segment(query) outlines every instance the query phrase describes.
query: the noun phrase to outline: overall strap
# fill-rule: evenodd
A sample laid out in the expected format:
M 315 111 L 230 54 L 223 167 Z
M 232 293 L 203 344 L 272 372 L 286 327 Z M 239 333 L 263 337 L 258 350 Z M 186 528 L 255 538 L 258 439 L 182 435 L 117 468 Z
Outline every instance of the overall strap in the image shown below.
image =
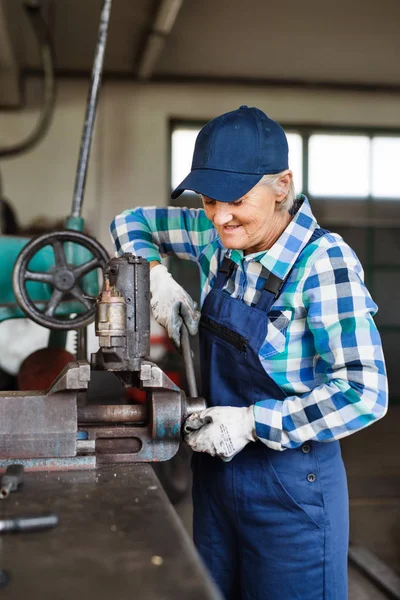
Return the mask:
M 228 257 L 224 257 L 220 267 L 219 267 L 215 283 L 214 284 L 213 289 L 222 289 L 225 283 L 231 276 L 236 266 L 235 262 Z
M 256 305 L 257 307 L 267 313 L 269 313 L 272 305 L 278 297 L 285 282 L 289 274 L 286 278 L 282 280 L 272 273 L 268 272 L 268 276 L 263 288 L 259 299 Z
M 265 312 L 269 312 L 272 305 L 279 296 L 284 285 L 290 274 L 291 269 L 284 280 L 271 273 L 268 273 L 268 277 L 256 306 Z M 216 280 L 213 287 L 214 290 L 222 289 L 226 282 L 231 276 L 237 264 L 228 257 L 225 256 L 218 270 Z M 310 244 L 330 231 L 321 228 L 316 228 L 303 250 Z
M 270 311 L 272 305 L 279 296 L 284 285 L 301 254 L 300 252 L 292 268 L 284 279 L 282 280 L 272 273 L 268 273 L 268 277 L 256 306 L 267 313 Z M 330 231 L 322 228 L 316 228 L 306 245 L 304 247 L 302 251 L 310 244 Z

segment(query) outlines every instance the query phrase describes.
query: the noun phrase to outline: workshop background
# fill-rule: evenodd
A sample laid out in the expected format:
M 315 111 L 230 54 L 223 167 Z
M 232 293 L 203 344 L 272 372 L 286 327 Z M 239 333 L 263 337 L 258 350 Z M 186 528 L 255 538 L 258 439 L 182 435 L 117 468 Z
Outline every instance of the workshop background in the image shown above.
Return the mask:
M 339 0 L 333 2 L 284 0 L 276 3 L 258 0 L 114 0 L 103 77 L 83 210 L 87 230 L 112 252 L 108 228 L 113 217 L 122 210 L 139 205 L 168 205 L 170 188 L 188 168 L 195 134 L 206 120 L 244 104 L 258 107 L 282 124 L 289 135 L 296 189 L 307 194 L 321 225 L 340 233 L 357 253 L 365 269 L 367 285 L 380 308 L 376 320 L 382 336 L 389 374 L 390 414 L 375 426 L 341 442 L 348 473 L 351 502 L 351 542 L 368 550 L 396 572 L 400 572 L 400 462 L 398 446 L 400 419 L 400 370 L 397 363 L 400 338 L 400 175 L 400 2 L 396 0 Z M 102 0 L 43 0 L 40 4 L 54 43 L 56 100 L 49 127 L 40 141 L 25 152 L 7 156 L 7 151 L 29 135 L 36 125 L 43 108 L 43 71 L 38 45 L 20 0 L 0 0 L 0 192 L 15 212 L 20 229 L 55 228 L 70 212 L 83 121 Z M 351 598 L 385 598 L 352 567 Z M 173 260 L 171 270 L 195 297 L 197 271 L 190 266 Z M 190 530 L 190 500 L 186 496 L 177 507 Z M 0 349 L 8 348 L 12 334 L 0 324 Z M 198 207 L 198 199 L 188 193 L 178 203 Z

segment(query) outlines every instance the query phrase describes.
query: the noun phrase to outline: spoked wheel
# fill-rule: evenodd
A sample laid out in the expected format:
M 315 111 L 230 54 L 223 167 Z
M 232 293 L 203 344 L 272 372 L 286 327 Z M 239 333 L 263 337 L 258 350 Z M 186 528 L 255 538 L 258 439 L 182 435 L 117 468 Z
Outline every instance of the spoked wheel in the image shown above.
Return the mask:
M 37 323 L 47 328 L 61 330 L 70 330 L 86 326 L 93 321 L 95 313 L 95 302 L 96 296 L 91 297 L 87 295 L 82 287 L 82 278 L 94 270 L 99 268 L 103 269 L 109 258 L 108 254 L 101 244 L 91 237 L 79 232 L 66 230 L 42 235 L 29 242 L 20 253 L 14 267 L 13 276 L 13 290 L 17 303 L 27 316 Z M 30 270 L 29 265 L 31 261 L 40 250 L 46 246 L 51 246 L 54 253 L 54 259 L 55 267 L 51 270 L 44 272 Z M 38 282 L 48 284 L 52 289 L 51 296 L 43 310 L 38 309 L 37 303 L 43 305 L 42 301 L 33 300 L 28 293 L 26 286 L 28 281 Z M 86 262 L 77 266 L 68 263 L 64 246 L 64 242 L 71 242 L 75 245 L 83 246 L 94 256 Z M 87 310 L 71 318 L 60 317 L 55 314 L 61 302 L 75 300 Z

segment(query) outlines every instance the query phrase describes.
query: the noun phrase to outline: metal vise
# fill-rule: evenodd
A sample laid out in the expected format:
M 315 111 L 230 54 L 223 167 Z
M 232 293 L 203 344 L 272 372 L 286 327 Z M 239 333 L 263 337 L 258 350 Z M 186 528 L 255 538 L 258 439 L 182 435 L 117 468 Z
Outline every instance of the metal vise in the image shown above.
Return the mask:
M 93 468 L 105 463 L 163 461 L 172 458 L 179 448 L 182 424 L 190 414 L 206 408 L 205 399 L 197 397 L 189 340 L 186 329 L 182 337 L 182 348 L 188 374 L 189 388 L 194 397 L 188 398 L 157 365 L 148 360 L 150 349 L 150 311 L 149 266 L 147 261 L 126 253 L 123 257 L 111 259 L 104 269 L 104 288 L 97 301 L 96 316 L 96 334 L 99 338 L 99 351 L 91 356 L 91 363 L 80 361 L 69 363 L 46 392 L 0 392 L 0 466 L 4 467 L 17 459 L 28 469 L 44 469 Z M 146 391 L 145 404 L 125 404 L 101 405 L 87 404 L 86 391 L 94 370 L 112 371 L 127 385 Z

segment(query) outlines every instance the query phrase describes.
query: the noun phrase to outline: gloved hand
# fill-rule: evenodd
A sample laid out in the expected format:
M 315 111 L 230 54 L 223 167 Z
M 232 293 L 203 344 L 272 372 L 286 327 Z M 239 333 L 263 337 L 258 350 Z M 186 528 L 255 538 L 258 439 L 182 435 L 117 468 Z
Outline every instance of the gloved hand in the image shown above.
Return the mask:
M 233 407 L 227 406 L 209 408 L 189 416 L 184 425 L 184 438 L 193 451 L 200 452 L 206 452 L 213 456 L 217 456 L 223 460 L 228 462 L 250 442 L 258 440 L 255 430 L 255 421 L 253 407 Z
M 193 300 L 187 293 L 173 278 L 164 265 L 160 264 L 150 269 L 150 278 L 151 306 L 155 320 L 167 330 L 168 335 L 178 349 L 180 346 L 180 332 L 183 320 L 192 336 L 197 333 L 200 316 L 200 312 L 196 310 L 197 306 Z

